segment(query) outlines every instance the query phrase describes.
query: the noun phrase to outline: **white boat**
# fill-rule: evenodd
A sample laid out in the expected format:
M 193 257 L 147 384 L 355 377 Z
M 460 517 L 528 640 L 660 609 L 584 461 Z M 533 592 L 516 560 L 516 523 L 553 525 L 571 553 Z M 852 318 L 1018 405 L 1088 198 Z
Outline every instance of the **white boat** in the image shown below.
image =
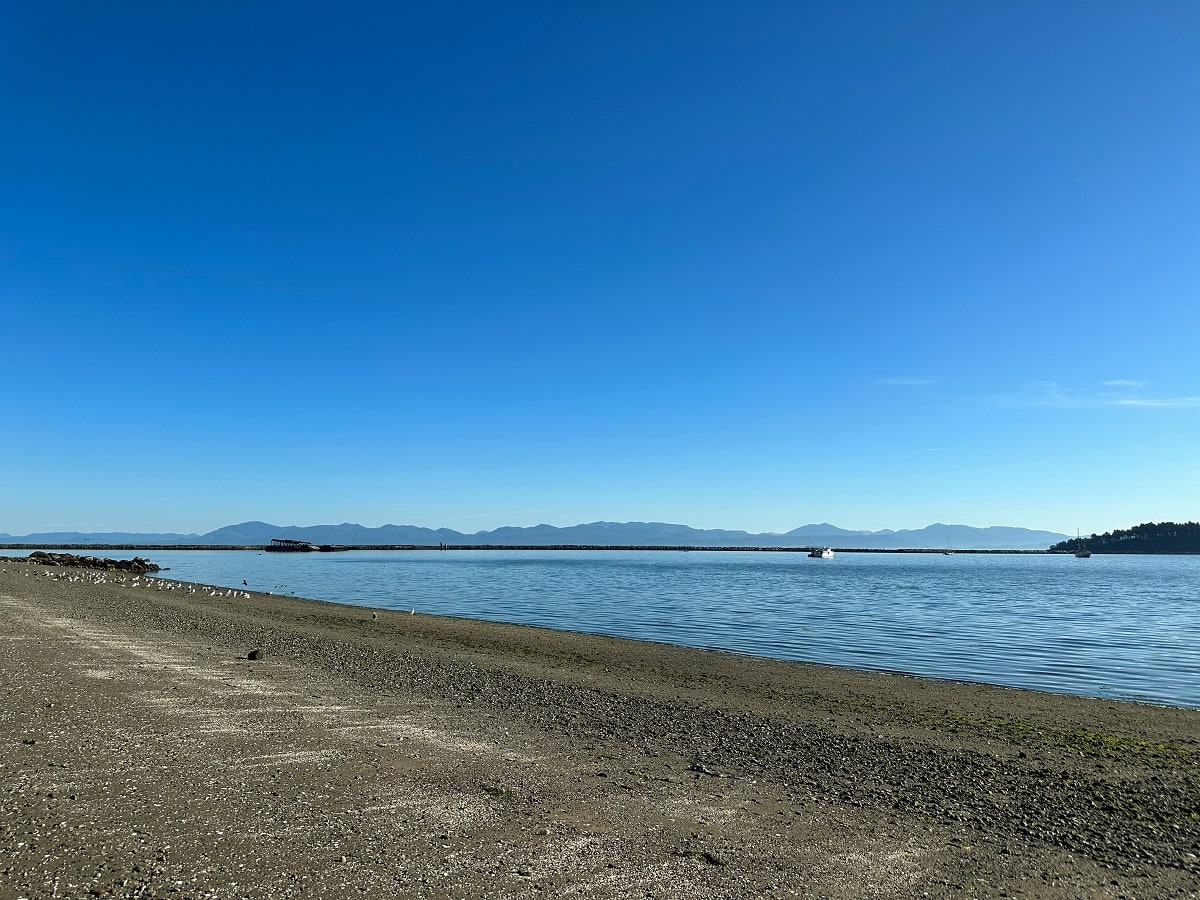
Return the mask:
M 823 548 L 814 548 L 807 554 L 811 558 L 829 559 L 834 557 L 834 551 L 828 547 Z

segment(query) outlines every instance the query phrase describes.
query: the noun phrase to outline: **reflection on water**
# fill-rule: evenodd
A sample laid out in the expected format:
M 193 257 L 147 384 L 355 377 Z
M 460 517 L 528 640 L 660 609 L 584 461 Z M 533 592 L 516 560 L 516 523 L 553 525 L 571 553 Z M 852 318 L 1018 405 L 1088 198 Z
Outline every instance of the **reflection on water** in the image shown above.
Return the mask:
M 560 551 L 355 551 L 331 554 L 275 554 L 246 551 L 155 551 L 149 554 L 173 578 L 232 587 L 247 579 L 252 589 L 373 606 L 599 633 L 772 657 L 1200 708 L 1200 558 L 1160 556 L 1074 558 L 1042 555 L 840 554 L 832 560 L 808 559 L 803 553 Z

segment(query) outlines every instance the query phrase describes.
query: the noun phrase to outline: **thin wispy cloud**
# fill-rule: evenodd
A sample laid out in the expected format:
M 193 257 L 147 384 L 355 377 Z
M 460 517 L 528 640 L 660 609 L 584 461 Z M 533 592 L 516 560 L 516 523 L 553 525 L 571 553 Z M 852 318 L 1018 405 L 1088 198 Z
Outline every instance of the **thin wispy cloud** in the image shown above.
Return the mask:
M 1001 405 L 1009 407 L 1088 408 L 1103 408 L 1108 407 L 1178 409 L 1200 407 L 1200 396 L 1154 396 L 1143 392 L 1149 385 L 1145 382 L 1122 379 L 1103 382 L 1100 386 L 1109 390 L 1079 390 L 1053 382 L 1045 382 L 1027 385 L 1018 393 L 1000 398 Z
M 1065 388 L 1055 382 L 1042 382 L 1023 386 L 1016 394 L 1005 395 L 998 398 L 1000 405 L 1008 407 L 1057 407 L 1062 408 L 1086 405 L 1070 388 Z
M 1200 396 L 1185 396 L 1183 397 L 1148 398 L 1115 398 L 1108 401 L 1103 405 L 1115 406 L 1138 407 L 1171 408 L 1191 408 L 1200 407 Z

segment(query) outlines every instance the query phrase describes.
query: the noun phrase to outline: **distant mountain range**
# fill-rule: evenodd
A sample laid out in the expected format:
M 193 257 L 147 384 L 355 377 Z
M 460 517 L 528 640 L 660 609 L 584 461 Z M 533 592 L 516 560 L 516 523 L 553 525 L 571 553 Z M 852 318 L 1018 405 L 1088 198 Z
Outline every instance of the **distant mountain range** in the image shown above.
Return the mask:
M 36 544 L 43 546 L 74 544 L 163 545 L 265 545 L 276 537 L 335 545 L 437 545 L 442 544 L 503 545 L 744 546 L 796 547 L 822 545 L 851 549 L 1044 549 L 1070 537 L 1064 534 L 1014 527 L 993 526 L 984 528 L 936 523 L 917 530 L 858 531 L 843 529 L 827 523 L 805 525 L 782 534 L 694 528 L 676 524 L 631 522 L 623 523 L 597 522 L 566 527 L 543 525 L 528 527 L 508 526 L 472 534 L 408 525 L 385 525 L 374 528 L 353 524 L 302 526 L 281 526 L 255 521 L 226 526 L 204 534 L 167 534 L 54 532 L 16 536 L 0 533 L 0 543 Z

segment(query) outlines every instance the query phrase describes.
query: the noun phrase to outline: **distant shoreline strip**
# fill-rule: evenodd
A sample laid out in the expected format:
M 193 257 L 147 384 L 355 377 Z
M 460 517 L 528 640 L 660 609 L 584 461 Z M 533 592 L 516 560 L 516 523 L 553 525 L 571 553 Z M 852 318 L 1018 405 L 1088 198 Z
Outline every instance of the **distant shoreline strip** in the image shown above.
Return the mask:
M 333 545 L 332 550 L 307 552 L 335 552 L 356 550 L 393 551 L 630 551 L 762 552 L 807 553 L 817 546 L 718 546 L 696 545 L 604 545 L 582 544 L 526 545 L 502 544 L 402 544 L 374 545 Z M 260 544 L 246 545 L 161 544 L 44 544 L 10 543 L 0 545 L 0 550 L 36 550 L 49 548 L 76 551 L 80 550 L 219 551 L 268 551 L 268 547 Z M 945 554 L 945 548 L 874 548 L 832 547 L 836 553 L 927 554 Z M 1072 555 L 1069 551 L 1052 553 L 1048 550 L 1026 549 L 955 549 L 953 555 Z

